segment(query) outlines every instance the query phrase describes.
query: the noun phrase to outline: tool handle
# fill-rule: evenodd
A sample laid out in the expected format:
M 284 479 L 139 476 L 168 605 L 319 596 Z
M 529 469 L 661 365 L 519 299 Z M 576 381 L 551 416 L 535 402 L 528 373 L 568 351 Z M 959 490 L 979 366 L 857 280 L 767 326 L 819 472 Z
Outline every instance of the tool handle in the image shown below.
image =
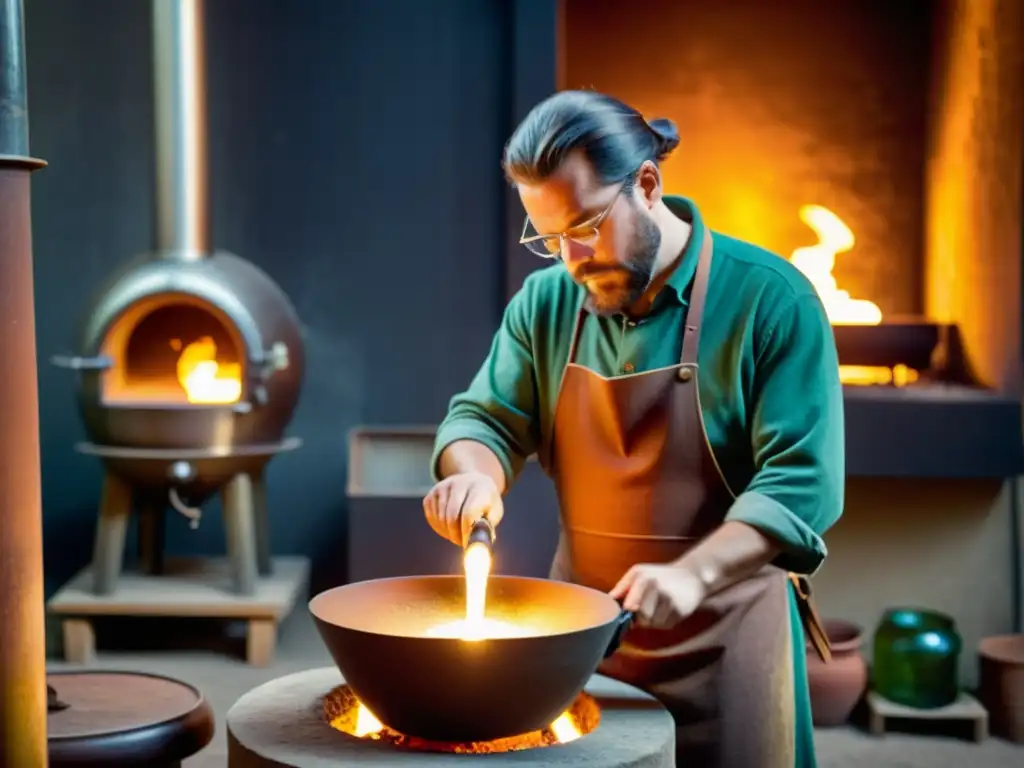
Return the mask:
M 617 651 L 625 634 L 632 625 L 635 619 L 634 611 L 622 610 L 619 615 L 615 620 L 615 628 L 611 639 L 605 651 L 604 658 L 608 658 Z
M 474 544 L 482 544 L 489 549 L 493 546 L 495 535 L 495 531 L 493 526 L 487 518 L 482 518 L 474 524 L 467 540 L 466 547 L 467 548 Z

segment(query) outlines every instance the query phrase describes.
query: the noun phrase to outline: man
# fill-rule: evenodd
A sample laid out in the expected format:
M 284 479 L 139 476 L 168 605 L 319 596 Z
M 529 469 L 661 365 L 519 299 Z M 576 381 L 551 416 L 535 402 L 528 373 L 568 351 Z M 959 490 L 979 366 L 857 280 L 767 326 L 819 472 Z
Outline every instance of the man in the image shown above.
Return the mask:
M 502 498 L 530 454 L 536 453 L 557 487 L 563 529 L 551 576 L 611 592 L 639 621 L 600 672 L 651 691 L 677 720 L 677 764 L 730 768 L 789 768 L 815 765 L 800 605 L 787 574 L 813 574 L 827 555 L 821 536 L 841 515 L 844 485 L 843 408 L 833 333 L 815 288 L 790 263 L 753 245 L 708 230 L 691 200 L 665 195 L 658 165 L 680 142 L 670 120 L 647 121 L 631 107 L 596 92 L 561 92 L 533 108 L 505 147 L 504 166 L 528 214 L 521 241 L 529 250 L 562 263 L 531 274 L 507 308 L 487 359 L 467 391 L 454 397 L 437 436 L 434 472 L 438 483 L 423 501 L 427 519 L 437 533 L 460 545 L 476 519 L 502 520 Z

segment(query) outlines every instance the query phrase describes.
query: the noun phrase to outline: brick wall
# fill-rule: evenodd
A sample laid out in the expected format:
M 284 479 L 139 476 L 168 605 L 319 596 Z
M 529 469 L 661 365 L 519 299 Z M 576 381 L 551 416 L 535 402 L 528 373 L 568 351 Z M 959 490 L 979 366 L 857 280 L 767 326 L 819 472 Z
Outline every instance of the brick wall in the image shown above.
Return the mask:
M 926 193 L 927 311 L 936 318 L 958 323 L 971 363 L 982 382 L 1019 393 L 1021 374 L 1021 294 L 1022 176 L 1024 161 L 1024 5 L 1020 0 L 954 0 L 945 4 L 951 12 L 942 24 L 936 49 Z

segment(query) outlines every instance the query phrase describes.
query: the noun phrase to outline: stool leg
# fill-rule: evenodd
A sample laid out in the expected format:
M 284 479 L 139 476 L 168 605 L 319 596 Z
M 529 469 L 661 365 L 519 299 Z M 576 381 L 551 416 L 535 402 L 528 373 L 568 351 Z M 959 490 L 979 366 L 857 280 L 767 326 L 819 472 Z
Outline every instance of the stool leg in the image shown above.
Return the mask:
M 254 594 L 258 576 L 253 508 L 253 487 L 250 475 L 239 472 L 221 491 L 222 509 L 230 564 L 235 592 L 244 595 Z
M 131 489 L 121 478 L 109 471 L 105 477 L 100 506 L 97 529 L 95 534 L 92 567 L 94 586 L 94 592 L 98 595 L 107 595 L 113 593 L 122 569 L 125 540 L 132 502 Z
M 94 629 L 90 620 L 81 618 L 67 618 L 62 620 L 63 652 L 65 661 L 76 664 L 88 664 L 94 662 L 96 653 Z
M 147 497 L 141 504 L 138 513 L 138 544 L 139 566 L 141 572 L 151 575 L 159 575 L 163 573 L 164 559 L 165 519 L 165 508 L 155 500 Z
M 277 625 L 273 619 L 253 619 L 249 621 L 246 646 L 246 655 L 247 663 L 253 666 L 262 667 L 269 665 L 273 660 L 275 654 Z
M 258 571 L 261 576 L 267 576 L 271 574 L 272 568 L 269 533 L 269 520 L 266 496 L 265 476 L 262 472 L 254 478 L 253 491 L 253 509 L 256 544 Z

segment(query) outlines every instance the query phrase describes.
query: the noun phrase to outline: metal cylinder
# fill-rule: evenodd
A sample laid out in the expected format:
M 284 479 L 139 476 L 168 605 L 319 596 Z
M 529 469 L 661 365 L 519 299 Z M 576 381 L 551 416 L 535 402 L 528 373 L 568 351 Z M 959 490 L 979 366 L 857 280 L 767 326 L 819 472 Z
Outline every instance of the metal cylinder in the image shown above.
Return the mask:
M 45 645 L 38 403 L 31 240 L 30 173 L 45 164 L 29 156 L 27 90 L 25 64 L 22 0 L 0 0 L 0 288 L 0 484 L 0 743 L 0 764 L 6 768 L 36 768 L 47 765 Z
M 154 69 L 156 176 L 156 249 L 164 256 L 189 260 L 201 259 L 209 252 L 211 240 L 209 222 L 206 78 L 204 0 L 152 0 L 152 21 Z
M 479 544 L 485 546 L 488 550 L 492 549 L 495 538 L 495 531 L 493 525 L 485 518 L 480 518 L 474 525 L 467 539 L 466 545 L 466 549 L 475 544 Z

